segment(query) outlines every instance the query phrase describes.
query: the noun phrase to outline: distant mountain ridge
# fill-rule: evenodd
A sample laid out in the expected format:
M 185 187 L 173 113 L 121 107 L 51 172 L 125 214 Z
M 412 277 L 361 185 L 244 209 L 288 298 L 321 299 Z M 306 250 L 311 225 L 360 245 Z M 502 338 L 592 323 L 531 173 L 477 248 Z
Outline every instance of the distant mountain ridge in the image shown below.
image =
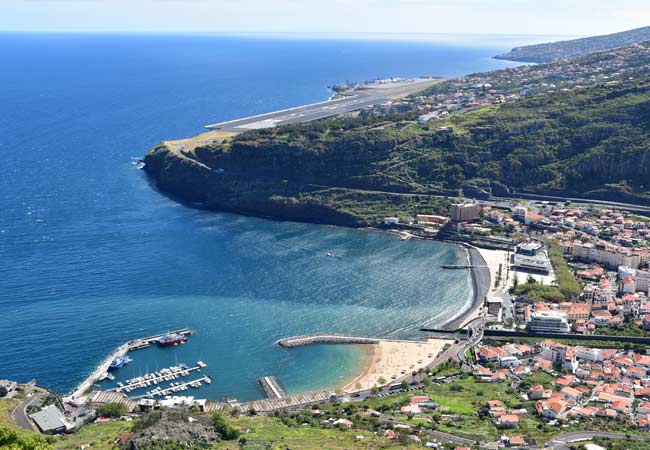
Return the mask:
M 531 45 L 513 48 L 510 52 L 500 55 L 494 57 L 499 59 L 523 62 L 542 63 L 549 62 L 561 59 L 584 55 L 591 53 L 630 45 L 650 40 L 650 26 L 635 29 L 612 34 L 556 42 Z

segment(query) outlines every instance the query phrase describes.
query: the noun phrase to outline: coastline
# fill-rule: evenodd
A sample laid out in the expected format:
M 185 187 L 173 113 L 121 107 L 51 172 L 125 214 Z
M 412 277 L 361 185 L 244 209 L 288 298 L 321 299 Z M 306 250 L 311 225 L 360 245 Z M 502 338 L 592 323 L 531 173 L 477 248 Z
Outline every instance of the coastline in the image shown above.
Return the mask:
M 404 377 L 408 377 L 413 373 L 426 368 L 442 351 L 445 345 L 454 342 L 449 339 L 430 338 L 425 340 L 382 340 L 374 344 L 358 344 L 362 349 L 364 355 L 363 368 L 358 375 L 339 388 L 346 394 L 367 390 L 389 384 L 401 382 Z
M 438 328 L 449 331 L 455 331 L 462 328 L 470 322 L 478 317 L 482 308 L 486 296 L 489 291 L 492 278 L 489 269 L 489 264 L 477 248 L 465 243 L 449 241 L 443 241 L 451 244 L 456 245 L 464 249 L 467 253 L 468 263 L 474 267 L 469 268 L 472 290 L 472 297 L 469 306 L 457 316 L 440 325 Z
M 446 343 L 452 343 L 452 340 L 428 338 L 422 341 L 394 341 L 382 340 L 375 344 L 357 344 L 363 351 L 360 373 L 345 384 L 336 387 L 346 393 L 370 389 L 375 385 L 380 386 L 379 379 L 383 378 L 388 384 L 430 364 L 438 355 Z M 498 267 L 494 267 L 494 262 L 491 258 L 486 259 L 479 249 L 466 243 L 444 241 L 445 243 L 457 245 L 466 251 L 468 263 L 474 266 L 487 266 L 469 268 L 472 288 L 471 301 L 467 308 L 458 315 L 438 326 L 441 330 L 455 331 L 465 326 L 480 315 L 484 300 L 489 290 L 493 272 L 498 271 Z M 426 346 L 430 350 L 425 353 L 417 353 L 418 347 L 422 349 Z M 402 358 L 396 362 L 391 356 L 398 352 Z

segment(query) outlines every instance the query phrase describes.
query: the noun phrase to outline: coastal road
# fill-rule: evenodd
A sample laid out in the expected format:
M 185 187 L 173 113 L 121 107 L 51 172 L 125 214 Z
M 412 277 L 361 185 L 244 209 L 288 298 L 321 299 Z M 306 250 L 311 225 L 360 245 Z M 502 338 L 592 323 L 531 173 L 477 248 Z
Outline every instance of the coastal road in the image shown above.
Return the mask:
M 590 440 L 596 437 L 611 439 L 623 440 L 625 439 L 637 441 L 650 441 L 650 437 L 630 435 L 629 437 L 624 434 L 592 431 L 583 431 L 579 432 L 573 432 L 560 434 L 553 439 L 545 443 L 545 447 L 554 450 L 564 450 L 569 448 L 568 444 L 579 441 L 585 441 Z M 540 448 L 538 447 L 528 447 L 531 448 Z
M 27 416 L 26 410 L 31 404 L 37 400 L 35 397 L 28 397 L 19 404 L 14 409 L 11 413 L 11 416 L 14 422 L 18 427 L 31 431 L 35 431 L 31 421 Z
M 442 432 L 429 429 L 424 429 L 423 431 L 437 439 L 437 440 L 449 443 L 468 446 L 472 446 L 475 442 L 473 440 L 449 434 Z M 407 423 L 398 421 L 390 418 L 380 420 L 383 422 L 393 425 L 405 425 L 411 427 L 414 425 Z
M 409 82 L 400 83 L 391 88 L 390 84 L 379 87 L 358 89 L 351 91 L 350 96 L 273 112 L 214 124 L 205 126 L 209 129 L 239 133 L 249 130 L 267 128 L 284 125 L 307 122 L 358 110 L 417 92 L 440 80 L 436 79 L 416 79 Z

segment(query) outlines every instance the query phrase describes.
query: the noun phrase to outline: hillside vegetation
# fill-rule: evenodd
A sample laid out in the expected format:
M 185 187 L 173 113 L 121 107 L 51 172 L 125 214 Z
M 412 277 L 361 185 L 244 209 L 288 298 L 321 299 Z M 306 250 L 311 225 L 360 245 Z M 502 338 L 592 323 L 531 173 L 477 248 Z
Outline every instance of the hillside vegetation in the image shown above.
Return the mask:
M 643 27 L 635 29 L 612 34 L 555 42 L 532 45 L 513 48 L 510 52 L 494 57 L 500 59 L 524 62 L 542 63 L 591 53 L 625 46 L 645 41 L 650 40 L 650 27 Z
M 517 191 L 558 194 L 650 204 L 647 187 L 650 135 L 650 75 L 636 78 L 534 96 L 452 117 L 447 121 L 418 125 L 409 114 L 369 118 L 335 119 L 247 132 L 233 138 L 198 147 L 186 158 L 177 158 L 165 144 L 157 147 L 146 156 L 146 169 L 161 189 L 190 202 L 200 202 L 204 207 L 285 218 L 356 226 L 374 224 L 383 216 L 447 210 L 448 202 L 430 195 L 455 193 L 462 186 L 490 187 L 495 194 Z

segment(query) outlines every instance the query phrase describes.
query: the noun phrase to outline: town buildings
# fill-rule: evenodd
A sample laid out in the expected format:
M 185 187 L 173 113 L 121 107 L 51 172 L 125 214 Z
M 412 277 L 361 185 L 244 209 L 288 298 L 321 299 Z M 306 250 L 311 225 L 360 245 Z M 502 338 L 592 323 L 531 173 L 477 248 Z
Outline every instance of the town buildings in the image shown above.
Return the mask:
M 451 220 L 458 223 L 461 222 L 467 222 L 475 220 L 479 218 L 480 212 L 480 207 L 478 204 L 470 203 L 459 203 L 451 205 Z

